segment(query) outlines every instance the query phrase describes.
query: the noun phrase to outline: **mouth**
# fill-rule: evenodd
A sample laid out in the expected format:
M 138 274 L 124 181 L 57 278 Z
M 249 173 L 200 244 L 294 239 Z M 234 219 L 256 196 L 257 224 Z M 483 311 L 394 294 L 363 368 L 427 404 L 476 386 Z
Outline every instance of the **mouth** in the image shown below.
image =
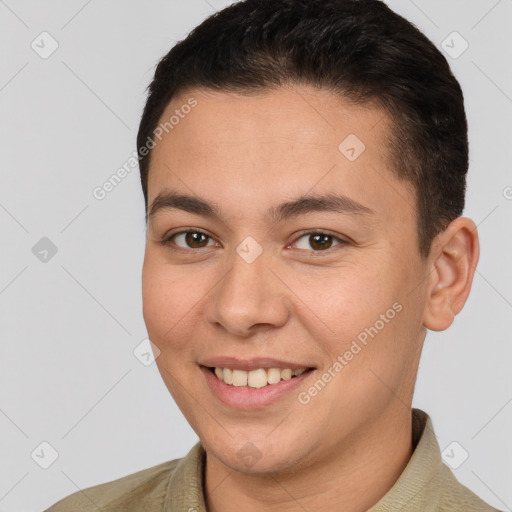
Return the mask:
M 262 362 L 259 368 L 254 361 L 250 364 L 239 364 L 247 369 L 199 365 L 200 369 L 204 376 L 208 387 L 212 393 L 224 406 L 241 411 L 255 411 L 260 410 L 285 400 L 297 400 L 299 387 L 307 385 L 306 381 L 313 378 L 316 368 L 312 367 L 279 368 L 275 366 L 266 367 Z M 234 362 L 230 363 L 235 366 Z
M 247 370 L 232 368 L 212 367 L 202 366 L 215 376 L 218 380 L 231 387 L 250 388 L 257 389 L 275 385 L 283 381 L 288 381 L 299 377 L 316 369 L 312 367 L 296 368 L 297 369 L 272 367 L 268 368 L 258 368 L 251 370 Z

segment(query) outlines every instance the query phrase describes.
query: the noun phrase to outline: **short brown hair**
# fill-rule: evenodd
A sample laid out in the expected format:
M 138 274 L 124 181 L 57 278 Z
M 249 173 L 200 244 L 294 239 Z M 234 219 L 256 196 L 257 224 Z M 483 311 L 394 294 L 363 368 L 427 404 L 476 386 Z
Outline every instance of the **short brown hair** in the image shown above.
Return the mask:
M 407 20 L 395 13 L 379 0 L 242 0 L 210 16 L 170 50 L 157 64 L 140 124 L 137 139 L 142 188 L 148 210 L 147 185 L 151 153 L 142 149 L 155 130 L 166 107 L 174 96 L 186 89 L 199 88 L 241 93 L 252 93 L 287 83 L 315 85 L 341 95 L 358 104 L 374 103 L 382 107 L 392 121 L 389 148 L 395 175 L 413 184 L 416 194 L 419 253 L 424 257 L 428 255 L 433 238 L 454 219 L 461 215 L 464 207 L 468 158 L 467 124 L 462 91 L 445 58 L 429 39 Z

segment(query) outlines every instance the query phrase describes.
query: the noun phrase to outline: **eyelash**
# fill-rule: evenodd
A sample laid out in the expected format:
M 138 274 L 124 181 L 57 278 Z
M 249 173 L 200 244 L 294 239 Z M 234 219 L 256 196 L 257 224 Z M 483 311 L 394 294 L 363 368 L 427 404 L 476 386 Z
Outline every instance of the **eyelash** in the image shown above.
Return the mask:
M 186 248 L 176 245 L 171 240 L 179 235 L 191 233 L 200 234 L 204 235 L 211 240 L 215 240 L 208 233 L 200 229 L 195 228 L 177 232 L 165 237 L 160 243 L 165 246 L 176 252 L 190 253 L 192 251 L 197 251 L 201 249 L 206 249 L 212 246 L 208 246 L 200 248 Z M 298 249 L 296 250 L 310 252 L 315 255 L 330 254 L 335 247 L 338 246 L 349 245 L 348 241 L 341 238 L 328 231 L 322 230 L 312 230 L 301 233 L 290 245 L 294 244 L 303 237 L 314 235 L 327 235 L 339 243 L 337 245 L 324 250 L 316 250 Z

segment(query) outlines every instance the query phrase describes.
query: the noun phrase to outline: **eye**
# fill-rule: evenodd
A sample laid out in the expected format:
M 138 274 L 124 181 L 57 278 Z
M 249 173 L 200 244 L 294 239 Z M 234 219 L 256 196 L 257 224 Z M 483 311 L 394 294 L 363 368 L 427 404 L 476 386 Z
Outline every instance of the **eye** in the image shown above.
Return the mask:
M 208 246 L 211 241 L 213 246 L 217 245 L 215 241 L 207 234 L 199 230 L 191 230 L 187 231 L 183 231 L 167 236 L 161 241 L 165 245 L 173 244 L 180 248 L 187 249 L 200 249 Z
M 193 230 L 183 231 L 171 234 L 167 236 L 162 240 L 162 244 L 170 247 L 174 249 L 200 249 L 219 245 L 213 238 L 206 233 L 200 230 L 195 229 Z M 329 250 L 337 245 L 346 245 L 348 242 L 330 233 L 322 231 L 313 231 L 302 234 L 293 244 L 297 249 L 316 252 L 323 252 Z
M 333 243 L 336 241 L 339 243 L 335 245 L 346 245 L 348 242 L 334 235 L 327 232 L 317 231 L 313 232 L 309 232 L 304 234 L 295 241 L 293 245 L 302 250 L 314 250 L 314 252 L 318 252 L 327 251 L 333 247 Z

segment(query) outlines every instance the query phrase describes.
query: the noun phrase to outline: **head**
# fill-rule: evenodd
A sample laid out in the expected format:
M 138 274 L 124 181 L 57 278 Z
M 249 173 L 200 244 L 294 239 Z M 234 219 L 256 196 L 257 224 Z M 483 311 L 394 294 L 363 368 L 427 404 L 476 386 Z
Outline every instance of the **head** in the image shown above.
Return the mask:
M 444 57 L 424 35 L 378 0 L 244 0 L 211 16 L 175 46 L 158 64 L 141 121 L 137 141 L 148 225 L 143 277 L 144 316 L 151 341 L 160 349 L 157 365 L 173 397 L 209 452 L 228 466 L 239 470 L 270 471 L 329 456 L 355 439 L 407 415 L 426 329 L 446 330 L 468 297 L 478 253 L 476 225 L 462 216 L 469 149 L 462 92 Z M 219 357 L 286 361 L 295 368 L 309 367 L 293 391 L 271 403 L 251 408 L 229 406 L 212 393 L 203 368 Z M 248 470 L 239 451 L 249 442 L 264 456 Z M 218 365 L 237 367 L 228 360 Z

